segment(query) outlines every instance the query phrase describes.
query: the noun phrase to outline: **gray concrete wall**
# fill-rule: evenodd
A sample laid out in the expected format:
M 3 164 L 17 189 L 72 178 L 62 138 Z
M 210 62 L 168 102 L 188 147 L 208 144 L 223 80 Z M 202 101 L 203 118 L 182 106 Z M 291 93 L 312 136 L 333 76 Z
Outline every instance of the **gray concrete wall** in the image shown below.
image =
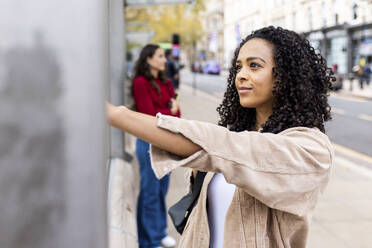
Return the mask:
M 125 65 L 125 58 L 124 19 L 124 5 L 123 0 L 109 0 L 109 70 L 110 86 L 109 93 L 109 97 L 112 104 L 117 105 L 123 105 L 124 101 Z M 116 158 L 124 158 L 124 133 L 118 129 L 110 127 L 110 156 Z
M 125 154 L 124 141 L 129 139 L 125 137 L 123 132 L 115 128 L 110 128 L 110 156 L 108 186 L 108 209 L 109 231 L 109 248 L 138 248 L 136 222 L 136 203 L 134 177 L 134 171 L 132 166 L 125 159 L 129 158 L 128 153 Z M 109 50 L 110 86 L 109 97 L 111 102 L 116 105 L 123 105 L 126 99 L 124 99 L 126 86 L 125 71 L 125 40 L 124 35 L 125 31 L 124 18 L 124 5 L 123 0 L 109 0 Z
M 108 81 L 108 25 L 107 20 L 108 6 L 107 1 L 95 0 L 57 0 L 53 1 L 43 0 L 26 1 L 18 0 L 1 0 L 0 5 L 0 179 L 0 247 L 14 248 L 31 247 L 45 248 L 74 247 L 107 247 L 105 163 L 107 159 L 107 132 L 104 119 L 104 101 L 107 90 L 105 85 Z

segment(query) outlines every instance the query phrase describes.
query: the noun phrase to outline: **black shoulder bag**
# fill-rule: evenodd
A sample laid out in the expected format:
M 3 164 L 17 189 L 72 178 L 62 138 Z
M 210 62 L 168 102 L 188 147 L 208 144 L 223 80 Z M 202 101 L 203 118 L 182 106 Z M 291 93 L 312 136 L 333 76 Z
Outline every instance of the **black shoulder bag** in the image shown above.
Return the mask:
M 188 219 L 190 215 L 198 200 L 203 183 L 206 172 L 202 172 L 198 171 L 195 179 L 192 183 L 191 192 L 190 192 L 179 200 L 176 204 L 169 208 L 168 212 L 175 227 L 178 232 L 182 234 Z M 191 181 L 193 178 L 191 176 Z

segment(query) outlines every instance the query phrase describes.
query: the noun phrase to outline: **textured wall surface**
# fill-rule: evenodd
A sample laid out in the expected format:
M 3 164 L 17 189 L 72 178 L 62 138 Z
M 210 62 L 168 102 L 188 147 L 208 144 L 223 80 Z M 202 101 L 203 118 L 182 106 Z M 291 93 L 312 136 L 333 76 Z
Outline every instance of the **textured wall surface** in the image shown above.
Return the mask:
M 139 176 L 136 176 L 132 165 L 120 159 L 116 158 L 111 161 L 110 177 L 108 190 L 109 202 L 108 200 L 109 212 L 109 220 L 110 224 L 109 229 L 109 248 L 137 248 L 138 246 L 137 228 L 136 219 L 136 204 L 137 200 L 136 189 L 136 180 Z
M 107 80 L 107 2 L 98 0 L 58 0 L 54 1 L 42 0 L 29 1 L 19 0 L 3 0 L 0 5 L 0 115 L 0 247 L 13 248 L 33 247 L 42 248 L 77 247 L 106 247 L 107 243 L 105 173 L 107 134 L 104 121 L 104 103 Z

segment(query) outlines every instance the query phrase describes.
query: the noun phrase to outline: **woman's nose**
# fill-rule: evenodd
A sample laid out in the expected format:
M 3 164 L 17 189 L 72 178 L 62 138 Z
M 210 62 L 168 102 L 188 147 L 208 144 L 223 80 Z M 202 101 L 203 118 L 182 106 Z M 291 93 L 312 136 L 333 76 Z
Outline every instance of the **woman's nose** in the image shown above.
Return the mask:
M 243 81 L 247 81 L 248 79 L 248 74 L 245 70 L 241 70 L 237 75 L 237 77 L 238 81 L 243 82 Z

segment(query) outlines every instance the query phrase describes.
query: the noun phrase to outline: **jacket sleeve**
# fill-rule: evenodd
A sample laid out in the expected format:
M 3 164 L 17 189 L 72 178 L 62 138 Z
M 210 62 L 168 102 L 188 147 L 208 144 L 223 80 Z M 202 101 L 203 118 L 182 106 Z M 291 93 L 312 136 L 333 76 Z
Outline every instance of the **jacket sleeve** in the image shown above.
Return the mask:
M 167 116 L 158 115 L 158 126 L 173 132 L 181 134 L 203 148 L 187 158 L 182 159 L 156 147 L 151 147 L 151 156 L 152 164 L 155 174 L 160 178 L 172 170 L 180 166 L 188 167 L 204 171 L 210 171 L 223 174 L 227 182 L 234 184 L 269 207 L 301 216 L 313 209 L 320 194 L 324 189 L 329 180 L 330 169 L 333 158 L 333 149 L 326 135 L 315 129 L 301 127 L 288 129 L 278 134 L 251 132 L 233 132 L 224 127 L 202 122 L 178 119 Z
M 161 113 L 167 115 L 171 115 L 171 112 L 169 108 L 159 109 L 161 108 L 156 108 L 151 97 L 148 86 L 148 82 L 145 79 L 141 78 L 136 78 L 133 83 L 133 94 L 137 109 L 139 112 L 155 116 L 157 113 Z

